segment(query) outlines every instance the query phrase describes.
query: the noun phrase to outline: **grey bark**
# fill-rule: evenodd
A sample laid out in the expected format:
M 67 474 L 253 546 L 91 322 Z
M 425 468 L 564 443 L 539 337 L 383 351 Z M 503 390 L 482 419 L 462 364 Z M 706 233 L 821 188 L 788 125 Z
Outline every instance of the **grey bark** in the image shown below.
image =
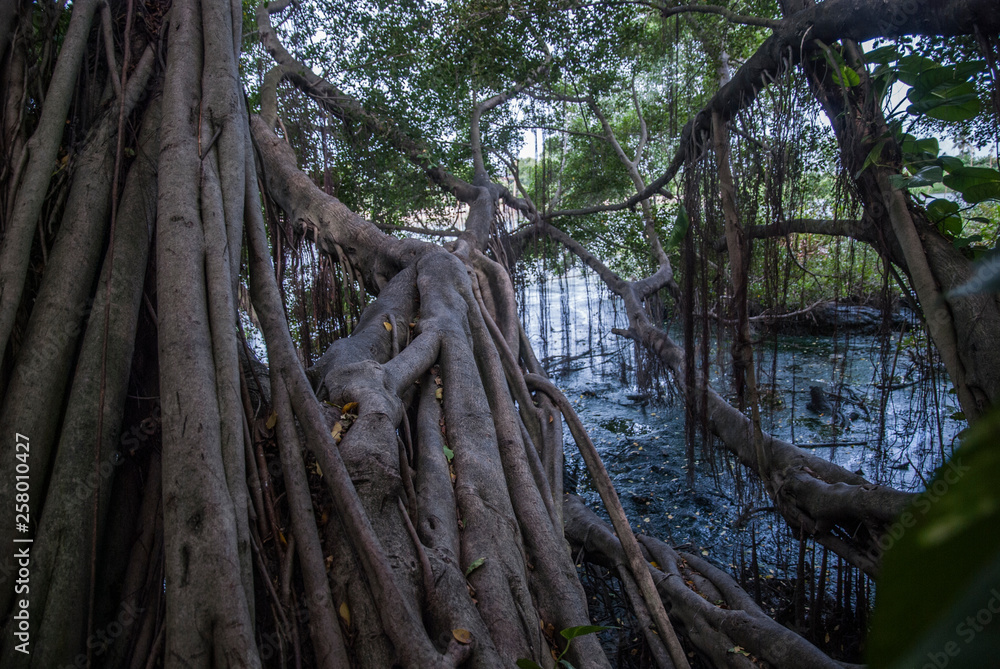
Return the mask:
M 724 572 L 696 556 L 678 552 L 669 545 L 643 534 L 639 537 L 646 559 L 646 567 L 672 617 L 698 651 L 716 667 L 756 667 L 761 660 L 778 667 L 811 667 L 837 669 L 845 666 L 831 659 L 806 640 L 768 617 L 738 585 Z M 567 495 L 567 536 L 575 546 L 583 547 L 587 553 L 586 559 L 614 568 L 626 562 L 625 552 L 612 530 L 575 496 Z M 737 646 L 749 652 L 757 661 L 731 650 Z
M 114 157 L 116 114 L 107 112 L 91 136 L 80 159 L 79 174 L 72 184 L 60 228 L 28 322 L 24 343 L 17 355 L 0 410 L 0 433 L 12 435 L 17 432 L 27 435 L 31 442 L 30 517 L 37 520 L 62 417 L 61 412 L 69 381 L 66 372 L 72 365 L 80 335 L 92 311 L 91 299 L 94 280 L 99 270 L 107 228 Z M 0 498 L 6 506 L 0 516 L 6 523 L 0 527 L 0 540 L 11 541 L 15 533 L 13 494 L 15 481 L 12 477 L 0 478 Z M 153 62 L 153 52 L 147 50 L 125 95 L 125 107 L 130 110 L 144 93 Z M 0 589 L 0 611 L 6 612 L 12 591 L 13 581 L 6 577 Z M 13 438 L 0 443 L 0 457 L 13 460 Z
M 208 666 L 212 664 L 260 667 L 242 574 L 238 522 L 246 508 L 237 510 L 226 483 L 222 420 L 208 290 L 206 240 L 223 221 L 204 216 L 193 193 L 204 195 L 199 177 L 202 172 L 199 140 L 203 57 L 203 36 L 199 2 L 192 0 L 173 4 L 171 15 L 171 43 L 164 86 L 157 238 L 157 279 L 161 402 L 163 421 L 163 481 L 167 608 L 166 666 Z
M 48 89 L 37 126 L 27 145 L 29 158 L 18 188 L 12 217 L 5 232 L 0 255 L 0 354 L 6 349 L 22 294 L 29 260 L 29 250 L 51 177 L 62 138 L 67 113 L 73 98 L 77 75 L 86 48 L 89 31 L 99 0 L 82 0 L 73 4 L 71 18 Z
M 106 254 L 94 302 L 93 315 L 86 329 L 55 454 L 52 477 L 38 529 L 32 568 L 31 614 L 36 624 L 31 656 L 14 652 L 15 639 L 7 635 L 0 660 L 5 667 L 29 666 L 41 668 L 71 664 L 85 643 L 87 615 L 90 606 L 92 565 L 99 557 L 93 553 L 103 529 L 115 471 L 125 454 L 120 452 L 118 439 L 123 415 L 144 278 L 155 219 L 159 116 L 155 105 L 147 111 L 139 142 L 142 152 L 130 170 L 122 196 L 124 206 L 119 212 L 114 248 Z M 98 435 L 98 414 L 104 414 Z

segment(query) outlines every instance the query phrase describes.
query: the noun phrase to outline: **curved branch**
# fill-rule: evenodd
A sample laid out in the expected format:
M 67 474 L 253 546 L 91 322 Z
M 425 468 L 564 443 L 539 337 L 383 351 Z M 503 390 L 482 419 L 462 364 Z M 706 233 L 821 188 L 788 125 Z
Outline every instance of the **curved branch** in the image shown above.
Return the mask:
M 385 234 L 374 225 L 353 212 L 334 197 L 324 193 L 303 173 L 297 168 L 295 156 L 286 142 L 278 138 L 262 119 L 254 115 L 250 120 L 251 133 L 259 156 L 267 192 L 286 212 L 293 223 L 311 232 L 319 248 L 333 257 L 340 257 L 338 247 L 344 250 L 352 265 L 362 270 L 366 284 L 375 291 L 419 252 L 425 243 L 410 239 L 401 240 Z
M 479 181 L 485 181 L 487 177 L 482 146 L 481 127 L 481 120 L 482 114 L 493 109 L 502 104 L 547 74 L 552 60 L 551 52 L 543 41 L 542 45 L 545 49 L 546 55 L 543 63 L 525 80 L 516 84 L 506 91 L 489 98 L 476 106 L 473 110 L 471 118 L 470 135 L 475 174 L 475 178 Z
M 358 124 L 376 136 L 384 139 L 398 150 L 415 165 L 423 170 L 436 183 L 463 202 L 470 202 L 478 196 L 478 189 L 448 172 L 432 162 L 430 149 L 422 142 L 407 135 L 394 123 L 366 110 L 360 102 L 318 75 L 291 54 L 278 39 L 270 20 L 270 15 L 282 10 L 289 4 L 288 0 L 276 3 L 261 3 L 257 11 L 258 31 L 262 44 L 282 69 L 284 76 L 336 118 Z
M 639 540 L 645 558 L 657 563 L 644 565 L 664 602 L 669 603 L 671 616 L 680 622 L 691 643 L 711 659 L 713 666 L 748 667 L 759 665 L 733 658 L 733 646 L 741 646 L 771 666 L 808 667 L 836 669 L 845 665 L 833 660 L 804 638 L 770 618 L 731 577 L 705 560 L 677 551 L 672 547 L 648 535 L 639 535 Z M 624 544 L 601 519 L 575 495 L 566 495 L 567 517 L 566 534 L 571 543 L 584 549 L 587 559 L 616 566 L 626 563 Z
M 530 208 L 527 203 L 514 197 L 503 186 L 489 183 L 484 176 L 471 184 L 457 177 L 433 162 L 428 146 L 406 134 L 393 122 L 366 110 L 360 102 L 318 75 L 288 52 L 277 37 L 269 16 L 285 7 L 287 3 L 262 4 L 257 9 L 258 31 L 262 43 L 284 72 L 284 76 L 336 118 L 360 125 L 376 136 L 383 138 L 443 189 L 471 206 L 465 231 L 460 237 L 457 249 L 462 253 L 462 245 L 466 244 L 480 249 L 485 247 L 495 212 L 495 202 L 501 198 L 510 206 L 527 213 Z M 498 104 L 531 83 L 531 79 L 515 87 L 516 91 L 505 93 L 484 102 L 480 113 Z M 271 132 L 262 121 L 258 126 Z

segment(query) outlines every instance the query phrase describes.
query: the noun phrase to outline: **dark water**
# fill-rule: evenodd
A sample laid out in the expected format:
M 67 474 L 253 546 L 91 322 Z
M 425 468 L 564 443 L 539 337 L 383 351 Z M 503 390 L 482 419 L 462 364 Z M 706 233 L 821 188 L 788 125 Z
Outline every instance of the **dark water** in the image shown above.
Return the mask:
M 522 297 L 523 321 L 537 355 L 581 416 L 612 477 L 633 526 L 676 545 L 689 545 L 732 571 L 749 562 L 750 528 L 755 532 L 762 572 L 780 577 L 790 562 L 786 550 L 794 544 L 783 521 L 765 510 L 770 505 L 745 469 L 715 447 L 698 443 L 694 487 L 687 488 L 683 406 L 665 378 L 642 390 L 636 385 L 637 360 L 633 343 L 611 333 L 611 328 L 626 326 L 624 312 L 595 276 L 573 269 L 567 276 L 528 283 Z M 755 350 L 764 430 L 801 445 L 832 444 L 811 451 L 866 476 L 869 480 L 908 490 L 919 488 L 950 451 L 953 438 L 963 424 L 949 417 L 958 407 L 943 372 L 902 349 L 897 357 L 898 332 L 885 344 L 874 336 L 835 337 L 765 336 Z M 602 506 L 568 431 L 565 436 L 568 490 L 575 488 L 596 511 Z M 710 354 L 722 365 L 713 365 L 713 387 L 731 400 L 728 343 Z M 829 402 L 842 424 L 834 425 L 832 416 L 809 412 L 810 386 L 819 386 L 838 395 Z M 892 374 L 896 386 L 923 378 L 923 382 L 884 392 L 879 388 Z M 879 418 L 884 402 L 885 420 Z

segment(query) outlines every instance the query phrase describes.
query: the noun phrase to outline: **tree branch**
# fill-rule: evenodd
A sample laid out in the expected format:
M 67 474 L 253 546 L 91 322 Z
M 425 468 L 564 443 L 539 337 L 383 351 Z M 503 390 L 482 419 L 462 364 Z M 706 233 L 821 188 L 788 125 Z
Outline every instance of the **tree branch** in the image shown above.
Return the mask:
M 443 237 L 459 237 L 463 232 L 454 228 L 441 230 L 442 229 L 434 229 L 416 226 L 409 226 L 389 224 L 375 223 L 378 228 L 386 232 L 408 232 L 425 235 Z
M 754 239 L 763 239 L 786 236 L 790 234 L 815 234 L 846 237 L 867 243 L 877 248 L 876 237 L 868 224 L 862 219 L 818 219 L 805 218 L 801 219 L 790 219 L 767 225 L 752 226 L 746 230 L 747 237 Z M 726 240 L 723 236 L 714 242 L 714 249 L 719 252 L 726 251 Z
M 846 39 L 862 42 L 879 36 L 889 38 L 908 35 L 947 36 L 971 34 L 977 29 L 990 33 L 1000 32 L 1000 16 L 992 0 L 924 4 L 915 12 L 912 0 L 863 0 L 828 0 L 797 13 L 780 22 L 774 32 L 740 68 L 729 83 L 719 89 L 702 109 L 684 127 L 677 152 L 665 172 L 642 191 L 619 203 L 549 213 L 547 218 L 614 211 L 630 208 L 656 194 L 670 182 L 688 158 L 697 157 L 711 142 L 711 115 L 718 111 L 723 121 L 728 121 L 739 111 L 750 106 L 761 90 L 802 60 L 807 40 L 819 40 L 825 43 Z
M 534 124 L 530 125 L 524 124 L 514 126 L 520 129 L 529 130 L 537 129 L 560 133 L 575 136 L 585 137 L 597 139 L 604 139 L 604 136 L 596 133 L 577 131 L 545 125 L 540 125 Z
M 261 3 L 257 11 L 258 31 L 262 44 L 282 69 L 283 75 L 336 118 L 357 123 L 376 136 L 385 139 L 415 165 L 423 170 L 437 184 L 463 202 L 472 202 L 479 194 L 478 188 L 456 177 L 431 161 L 431 152 L 425 144 L 408 136 L 394 123 L 366 110 L 357 99 L 344 92 L 315 73 L 303 63 L 290 54 L 277 37 L 270 20 L 270 15 L 279 11 L 289 4 L 288 0 L 276 3 Z
M 552 55 L 547 46 L 542 42 L 546 55 L 544 62 L 536 69 L 534 73 L 523 81 L 516 84 L 506 91 L 490 98 L 477 105 L 473 110 L 471 119 L 470 134 L 476 180 L 487 180 L 487 175 L 485 169 L 485 164 L 482 146 L 481 121 L 482 114 L 499 106 L 547 74 L 552 60 Z

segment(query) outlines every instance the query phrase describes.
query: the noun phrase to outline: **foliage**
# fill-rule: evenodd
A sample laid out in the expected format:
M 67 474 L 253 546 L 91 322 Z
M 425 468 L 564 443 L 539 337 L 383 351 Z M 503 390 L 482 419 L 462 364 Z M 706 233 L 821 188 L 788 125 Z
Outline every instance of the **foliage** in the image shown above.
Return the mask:
M 1000 411 L 995 410 L 966 433 L 961 446 L 941 469 L 912 507 L 897 521 L 898 541 L 886 552 L 869 642 L 869 657 L 873 667 L 899 667 L 924 666 L 930 660 L 935 666 L 976 667 L 989 666 L 1000 652 L 1000 636 L 988 625 L 1000 610 L 1000 535 L 996 531 L 1000 518 L 1000 502 L 996 482 L 1000 476 L 1000 452 L 996 447 L 1000 432 Z
M 560 631 L 560 635 L 566 640 L 566 644 L 563 650 L 555 659 L 558 665 L 567 669 L 574 669 L 573 665 L 567 660 L 564 657 L 568 651 L 572 640 L 578 637 L 598 632 L 616 628 L 612 627 L 595 625 L 584 625 L 575 627 L 567 628 Z M 519 659 L 516 664 L 520 669 L 541 669 L 540 665 L 531 660 L 525 659 Z
M 930 121 L 953 124 L 948 128 L 954 132 L 954 124 L 987 117 L 977 86 L 987 70 L 985 61 L 976 59 L 944 64 L 919 54 L 902 55 L 894 46 L 882 46 L 866 54 L 866 59 L 876 65 L 871 73 L 878 89 L 887 97 L 892 86 L 898 82 L 910 86 L 905 98 L 911 103 L 904 109 L 910 121 L 905 132 L 900 103 L 890 116 L 890 132 L 873 146 L 861 170 L 886 159 L 882 154 L 890 138 L 899 145 L 904 172 L 892 178 L 894 186 L 910 190 L 922 201 L 931 220 L 958 249 L 973 246 L 972 254 L 981 254 L 985 248 L 981 245 L 990 220 L 973 212 L 974 206 L 989 200 L 1000 200 L 1000 172 L 989 166 L 977 166 L 972 155 L 962 158 L 941 153 L 939 140 L 935 137 L 919 138 L 909 131 L 914 128 L 934 126 Z M 967 204 L 963 208 L 957 200 L 956 193 Z M 936 189 L 941 184 L 949 190 Z
M 983 55 L 974 36 L 960 36 L 949 38 L 923 36 L 919 38 L 904 38 L 896 42 L 895 49 L 911 57 L 915 63 L 931 62 L 945 66 L 974 67 L 967 81 L 969 86 L 963 86 L 963 94 L 974 94 L 979 109 L 985 111 L 992 107 L 992 90 L 996 87 L 987 68 L 981 67 Z M 943 119 L 934 114 L 924 115 L 916 118 L 913 129 L 922 134 L 940 137 L 949 136 L 962 145 L 979 148 L 989 147 L 997 140 L 996 116 L 991 113 L 976 113 L 960 119 Z M 964 104 L 971 110 L 974 106 L 967 100 Z

